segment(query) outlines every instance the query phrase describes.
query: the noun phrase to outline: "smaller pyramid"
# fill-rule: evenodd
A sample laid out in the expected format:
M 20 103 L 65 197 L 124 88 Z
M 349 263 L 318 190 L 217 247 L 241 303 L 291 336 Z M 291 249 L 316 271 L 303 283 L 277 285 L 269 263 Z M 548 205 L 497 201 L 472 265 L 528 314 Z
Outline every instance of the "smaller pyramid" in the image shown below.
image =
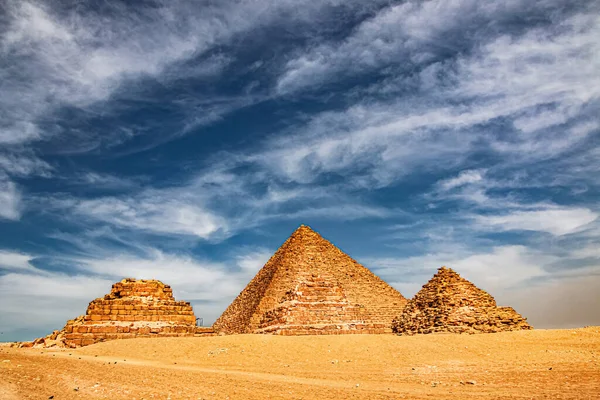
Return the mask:
M 127 278 L 112 285 L 111 292 L 102 298 L 97 298 L 89 303 L 86 314 L 69 321 L 62 330 L 56 331 L 44 338 L 37 339 L 32 343 L 33 347 L 75 347 L 84 346 L 108 340 L 141 337 L 182 336 L 193 336 L 196 331 L 194 312 L 189 302 L 175 300 L 170 286 L 156 280 L 138 280 Z
M 429 282 L 408 302 L 400 316 L 393 321 L 392 326 L 393 331 L 400 334 L 422 334 L 443 332 L 452 333 L 487 333 L 517 330 L 527 330 L 532 328 L 523 317 L 510 307 L 498 307 L 493 297 L 462 277 L 450 268 L 441 267 Z

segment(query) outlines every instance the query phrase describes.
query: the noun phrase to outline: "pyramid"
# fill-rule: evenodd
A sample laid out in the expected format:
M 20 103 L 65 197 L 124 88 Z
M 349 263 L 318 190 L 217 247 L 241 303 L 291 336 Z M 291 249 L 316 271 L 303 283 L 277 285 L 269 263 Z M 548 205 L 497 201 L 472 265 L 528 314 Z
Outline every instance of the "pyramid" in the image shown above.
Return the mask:
M 493 297 L 486 292 L 480 289 L 451 269 L 442 266 L 429 282 L 408 302 L 401 315 L 393 321 L 393 331 L 400 334 L 435 333 L 439 332 L 460 333 L 486 333 L 517 330 L 527 330 L 532 328 L 520 314 L 510 307 L 498 307 Z
M 302 225 L 289 237 L 212 326 L 215 331 L 229 334 L 244 333 L 267 333 L 285 335 L 359 333 L 390 333 L 392 319 L 406 305 L 406 300 L 400 293 L 307 226 Z
M 171 287 L 157 280 L 138 280 L 127 278 L 112 285 L 111 292 L 103 297 L 95 299 L 89 303 L 86 314 L 69 321 L 63 329 L 43 338 L 36 339 L 31 345 L 35 347 L 79 347 L 107 340 L 140 337 L 181 336 L 193 336 L 196 332 L 196 321 L 192 307 L 189 302 L 181 301 L 175 301 Z

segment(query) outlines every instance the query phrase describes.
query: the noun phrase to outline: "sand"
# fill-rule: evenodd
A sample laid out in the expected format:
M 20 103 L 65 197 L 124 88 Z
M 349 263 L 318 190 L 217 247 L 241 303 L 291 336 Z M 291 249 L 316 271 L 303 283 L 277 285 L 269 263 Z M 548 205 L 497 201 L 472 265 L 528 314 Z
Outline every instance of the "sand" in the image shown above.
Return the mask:
M 408 337 L 391 335 L 362 335 L 287 337 L 263 335 L 242 335 L 190 338 L 130 339 L 101 343 L 75 350 L 19 349 L 0 346 L 0 399 L 91 399 L 430 399 L 600 399 L 600 326 L 566 330 L 539 330 L 476 335 L 439 334 Z

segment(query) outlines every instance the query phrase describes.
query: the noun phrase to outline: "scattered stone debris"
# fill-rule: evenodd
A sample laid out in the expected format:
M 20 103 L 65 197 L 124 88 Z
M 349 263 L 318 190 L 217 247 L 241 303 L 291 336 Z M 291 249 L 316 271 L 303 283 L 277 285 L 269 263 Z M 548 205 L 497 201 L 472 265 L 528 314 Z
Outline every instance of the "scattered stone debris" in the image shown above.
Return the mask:
M 213 350 L 212 350 L 208 352 L 208 355 L 211 356 L 217 355 L 219 354 L 228 353 L 229 349 L 227 348 L 221 348 Z
M 462 277 L 450 268 L 441 267 L 431 280 L 410 300 L 399 317 L 393 321 L 392 327 L 395 332 L 401 334 L 423 334 L 440 332 L 463 333 L 487 333 L 514 330 L 526 330 L 532 328 L 520 314 L 510 307 L 498 307 L 493 297 Z

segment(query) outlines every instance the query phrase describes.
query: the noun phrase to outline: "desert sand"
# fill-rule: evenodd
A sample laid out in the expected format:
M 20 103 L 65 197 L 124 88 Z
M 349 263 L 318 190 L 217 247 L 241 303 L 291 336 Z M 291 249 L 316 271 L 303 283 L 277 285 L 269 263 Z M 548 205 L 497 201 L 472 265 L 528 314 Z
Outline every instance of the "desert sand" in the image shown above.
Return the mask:
M 479 399 L 600 399 L 600 326 L 579 329 L 519 331 L 476 335 L 442 334 L 408 336 L 382 335 L 297 336 L 243 335 L 185 338 L 128 339 L 100 343 L 77 349 L 22 349 L 0 346 L 0 398 L 4 400 L 21 399 L 327 399 Z

